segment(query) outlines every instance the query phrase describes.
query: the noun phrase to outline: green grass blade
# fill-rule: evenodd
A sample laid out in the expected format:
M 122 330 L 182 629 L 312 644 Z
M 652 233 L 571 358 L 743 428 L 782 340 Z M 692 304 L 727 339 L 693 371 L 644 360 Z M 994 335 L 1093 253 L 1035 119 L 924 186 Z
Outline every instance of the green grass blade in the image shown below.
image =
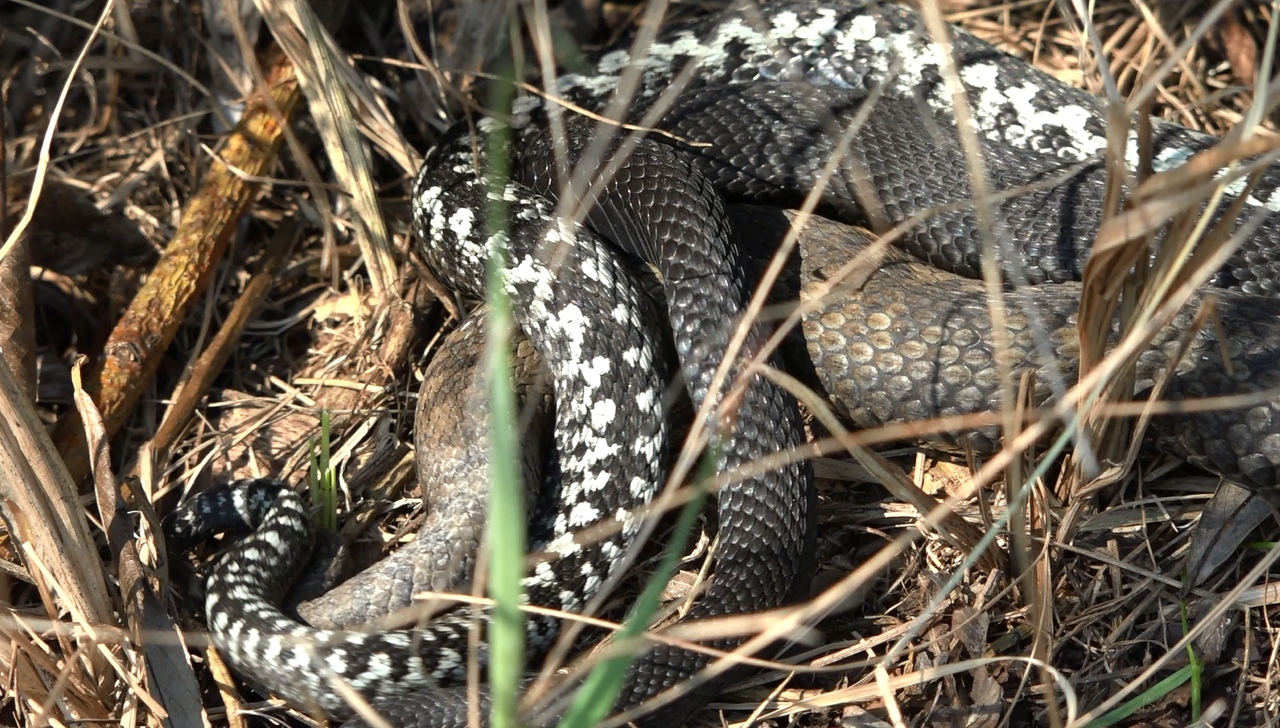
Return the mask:
M 1099 718 L 1087 724 L 1085 728 L 1107 728 L 1118 723 L 1132 715 L 1142 708 L 1152 704 L 1163 698 L 1189 680 L 1198 669 L 1196 665 L 1187 665 L 1160 681 L 1114 710 Z
M 330 413 L 326 410 L 322 410 L 320 436 L 318 442 L 313 442 L 311 453 L 311 467 L 308 473 L 308 481 L 312 503 L 316 510 L 314 519 L 317 529 L 324 531 L 337 531 L 337 495 L 336 474 L 331 466 L 331 434 Z
M 492 701 L 491 724 L 494 728 L 515 728 L 525 656 L 525 617 L 521 613 L 526 541 L 526 527 L 518 448 L 518 415 L 510 372 L 510 343 L 514 328 L 509 301 L 503 286 L 506 249 L 494 249 L 491 254 L 486 273 L 489 336 L 484 359 L 490 405 L 490 491 L 486 526 L 489 551 L 488 591 L 495 604 L 489 635 L 490 659 L 488 669 Z M 501 192 L 509 176 L 508 162 L 500 152 L 506 131 L 501 129 L 490 136 L 488 180 L 498 194 L 491 194 L 487 212 L 489 234 L 507 230 L 507 208 Z M 500 82 L 495 85 L 493 108 L 510 108 L 512 86 Z

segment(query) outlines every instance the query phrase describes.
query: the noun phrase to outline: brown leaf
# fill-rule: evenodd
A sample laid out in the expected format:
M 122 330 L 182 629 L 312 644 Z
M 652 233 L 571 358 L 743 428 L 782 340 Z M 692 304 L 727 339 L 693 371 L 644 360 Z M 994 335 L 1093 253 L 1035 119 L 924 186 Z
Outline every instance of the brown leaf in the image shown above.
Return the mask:
M 35 402 L 36 382 L 36 357 L 35 334 L 32 324 L 35 320 L 32 285 L 29 273 L 28 247 L 25 239 L 19 241 L 4 258 L 0 259 L 0 353 L 6 360 L 24 397 L 31 402 Z
M 1268 500 L 1252 490 L 1228 481 L 1222 481 L 1203 511 L 1193 535 L 1187 563 L 1188 582 L 1190 586 L 1200 585 L 1220 566 L 1233 556 L 1242 543 L 1260 523 L 1273 513 L 1274 507 Z
M 1221 23 L 1216 30 L 1216 38 L 1235 76 L 1241 84 L 1251 87 L 1256 83 L 1258 68 L 1258 48 L 1255 38 L 1235 12 L 1230 12 L 1223 16 Z

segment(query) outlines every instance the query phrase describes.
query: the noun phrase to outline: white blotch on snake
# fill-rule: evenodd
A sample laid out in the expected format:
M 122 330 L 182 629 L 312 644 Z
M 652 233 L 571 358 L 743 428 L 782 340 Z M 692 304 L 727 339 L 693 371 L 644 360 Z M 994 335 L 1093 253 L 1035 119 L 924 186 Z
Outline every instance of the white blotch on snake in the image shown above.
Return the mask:
M 470 238 L 475 218 L 474 214 L 471 209 L 464 207 L 459 207 L 449 219 L 449 226 L 452 232 L 460 239 L 466 239 Z
M 580 502 L 573 505 L 568 514 L 568 523 L 571 527 L 579 529 L 593 524 L 600 518 L 600 512 L 590 504 L 585 502 Z

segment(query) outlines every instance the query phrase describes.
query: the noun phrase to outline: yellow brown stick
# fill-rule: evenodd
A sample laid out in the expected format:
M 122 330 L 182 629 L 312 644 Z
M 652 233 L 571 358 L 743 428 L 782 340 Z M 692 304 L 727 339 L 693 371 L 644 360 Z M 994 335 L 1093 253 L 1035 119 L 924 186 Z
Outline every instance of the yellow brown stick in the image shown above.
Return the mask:
M 108 438 L 120 429 L 155 373 L 164 354 L 195 300 L 202 294 L 246 207 L 255 199 L 261 180 L 275 159 L 283 137 L 283 128 L 299 105 L 301 97 L 292 65 L 283 54 L 276 52 L 264 69 L 269 100 L 260 95 L 250 100 L 241 121 L 206 174 L 199 192 L 190 202 L 178 228 L 165 253 L 112 332 L 100 360 L 85 380 L 86 389 L 97 401 Z M 60 421 L 53 437 L 73 477 L 79 481 L 89 472 L 82 425 L 77 416 L 69 416 Z

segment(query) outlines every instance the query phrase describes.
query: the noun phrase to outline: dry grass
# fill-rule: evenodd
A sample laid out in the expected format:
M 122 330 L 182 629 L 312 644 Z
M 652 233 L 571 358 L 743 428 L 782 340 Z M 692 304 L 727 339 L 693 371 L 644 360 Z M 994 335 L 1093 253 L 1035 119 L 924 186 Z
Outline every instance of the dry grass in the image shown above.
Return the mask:
M 358 13 L 364 23 L 345 26 L 337 46 L 361 54 L 356 73 L 318 48 L 315 23 L 275 2 L 271 23 L 293 55 L 316 127 L 296 126 L 279 159 L 264 159 L 265 192 L 223 233 L 235 241 L 180 317 L 113 441 L 112 460 L 137 510 L 122 522 L 111 497 L 119 487 L 98 468 L 96 503 L 80 510 L 69 475 L 36 434 L 39 426 L 8 377 L 0 377 L 0 448 L 5 452 L 8 523 L 0 582 L 0 637 L 0 722 L 37 725 L 91 719 L 146 723 L 165 705 L 178 724 L 195 718 L 202 703 L 214 720 L 242 721 L 234 694 L 218 699 L 203 656 L 190 668 L 167 650 L 167 574 L 144 501 L 170 507 L 176 494 L 229 475 L 274 472 L 300 483 L 322 407 L 336 415 L 335 456 L 352 510 L 342 529 L 365 557 L 380 552 L 416 524 L 409 442 L 414 372 L 428 357 L 454 303 L 407 257 L 404 182 L 428 142 L 475 84 L 472 76 L 439 69 L 477 69 L 502 13 L 489 6 L 440 4 L 426 84 L 394 65 L 423 54 L 399 46 L 396 14 Z M 842 456 L 845 440 L 816 461 L 822 495 L 815 597 L 802 611 L 752 619 L 746 631 L 788 633 L 807 615 L 825 616 L 794 662 L 801 668 L 754 677 L 715 703 L 729 724 L 757 718 L 817 724 L 1063 725 L 1087 712 L 1095 718 L 1197 661 L 1198 677 L 1155 691 L 1124 724 L 1188 725 L 1198 701 L 1218 725 L 1272 723 L 1277 715 L 1275 593 L 1266 583 L 1271 552 L 1245 549 L 1192 589 L 1182 579 L 1192 536 L 1218 482 L 1178 464 L 1142 454 L 1139 467 L 1099 483 L 1011 448 L 1004 461 L 966 463 L 910 448 Z M 71 350 L 97 357 L 139 285 L 153 248 L 174 238 L 227 137 L 210 94 L 242 95 L 274 73 L 268 55 L 230 81 L 211 71 L 253 40 L 234 27 L 224 45 L 206 45 L 200 18 L 185 3 L 118 4 L 95 41 L 86 43 L 97 16 L 80 15 L 80 24 L 23 3 L 0 6 L 0 68 L 5 71 L 7 197 L 18 214 L 38 178 L 48 194 L 84 193 L 101 209 L 36 224 L 46 251 L 39 283 L 43 415 L 71 412 L 71 372 L 58 362 Z M 1241 1 L 1188 48 L 1154 86 L 1151 109 L 1158 116 L 1222 135 L 1249 113 L 1270 9 Z M 947 18 L 1063 79 L 1102 94 L 1105 86 L 1086 40 L 1053 3 L 1038 0 L 1000 5 L 956 0 L 942 4 Z M 1209 3 L 1100 1 L 1093 10 L 1094 29 L 1122 98 L 1142 88 L 1194 30 Z M 1103 453 L 1127 457 L 1124 433 L 1103 435 Z M 641 12 L 605 4 L 611 22 L 627 27 Z M 107 584 L 137 585 L 113 610 Z M 46 166 L 39 163 L 45 128 L 57 117 Z M 105 537 L 128 522 L 138 546 Z M 941 500 L 950 506 L 924 519 L 922 512 Z M 355 257 L 378 261 L 371 276 Z M 954 510 L 969 528 L 947 525 Z M 53 104 L 69 79 L 64 107 Z

